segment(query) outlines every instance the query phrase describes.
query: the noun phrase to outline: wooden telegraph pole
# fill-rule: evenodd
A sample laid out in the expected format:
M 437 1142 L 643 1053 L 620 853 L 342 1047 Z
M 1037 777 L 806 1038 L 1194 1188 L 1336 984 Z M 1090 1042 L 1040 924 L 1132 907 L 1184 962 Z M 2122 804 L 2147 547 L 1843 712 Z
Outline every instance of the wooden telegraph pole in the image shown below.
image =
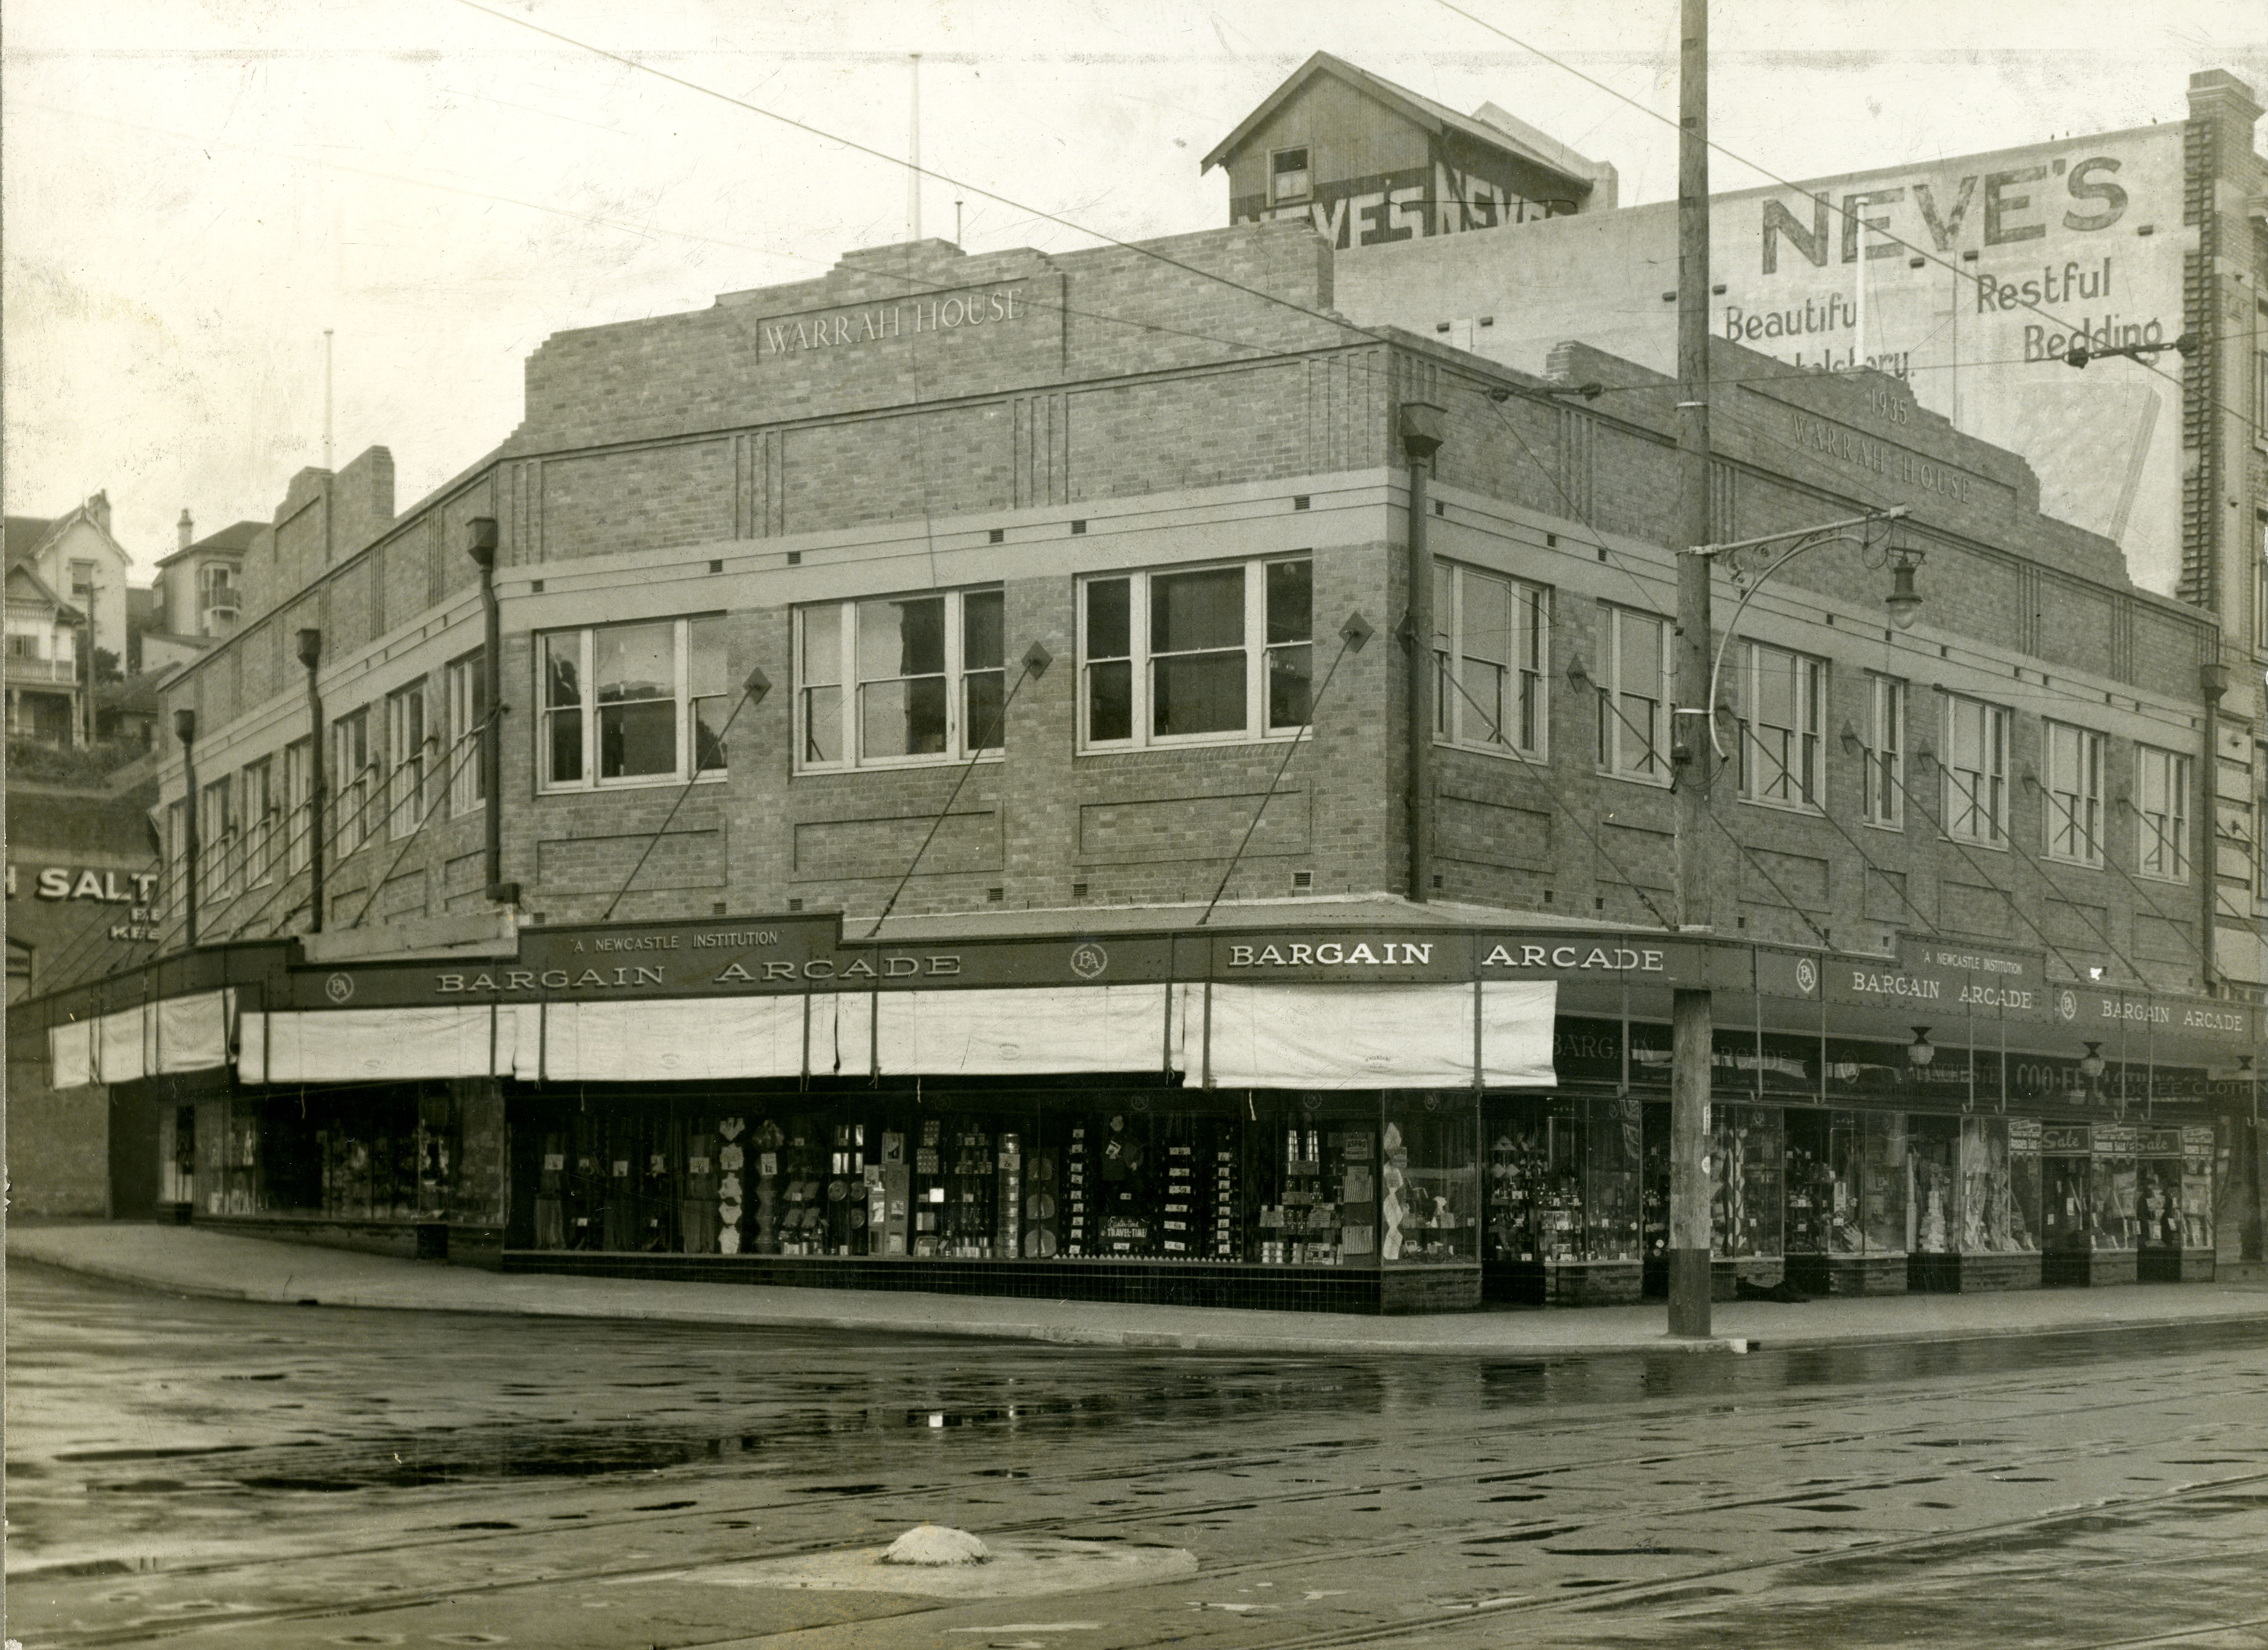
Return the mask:
M 1677 368 L 1681 388 L 1677 424 L 1680 462 L 1680 548 L 1690 550 L 1711 541 L 1709 397 L 1710 221 L 1707 109 L 1707 0 L 1682 0 L 1681 34 Z M 1711 1326 L 1710 1193 L 1707 1161 L 1713 1012 L 1711 991 L 1705 986 L 1677 989 L 1674 995 L 1671 1179 L 1668 1256 L 1668 1332 L 1674 1337 L 1705 1337 Z M 1705 555 L 1679 555 L 1675 700 L 1669 735 L 1675 784 L 1680 927 L 1686 933 L 1706 934 L 1712 925 L 1706 840 L 1712 765 L 1708 728 L 1711 661 L 1711 562 Z

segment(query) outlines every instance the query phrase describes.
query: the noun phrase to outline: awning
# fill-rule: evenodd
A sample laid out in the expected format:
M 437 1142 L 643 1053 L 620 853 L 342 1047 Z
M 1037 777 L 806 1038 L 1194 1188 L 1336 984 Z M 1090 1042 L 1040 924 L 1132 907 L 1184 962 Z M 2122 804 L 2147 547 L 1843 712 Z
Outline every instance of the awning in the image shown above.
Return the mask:
M 1144 984 L 799 994 L 737 998 L 246 1013 L 240 1035 L 241 1080 L 259 1084 L 487 1077 L 536 1081 L 646 1082 L 821 1076 L 998 1076 L 1178 1071 L 1234 1087 L 1471 1087 L 1550 1086 L 1555 982 L 1351 986 Z
M 134 1081 L 154 1075 L 214 1069 L 228 1064 L 230 1028 L 235 1009 L 235 991 L 222 989 L 145 1003 L 50 1027 L 48 1035 L 54 1087 L 60 1089 Z

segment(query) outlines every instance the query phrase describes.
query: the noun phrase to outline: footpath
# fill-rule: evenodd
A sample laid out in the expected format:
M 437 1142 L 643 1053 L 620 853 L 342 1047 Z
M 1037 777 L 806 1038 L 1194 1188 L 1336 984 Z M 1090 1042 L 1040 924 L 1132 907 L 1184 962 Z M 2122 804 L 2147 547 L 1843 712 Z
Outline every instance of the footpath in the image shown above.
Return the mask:
M 2095 1333 L 2215 1323 L 2268 1325 L 2268 1280 L 1780 1302 L 1716 1302 L 1708 1341 L 1670 1340 L 1662 1306 L 1512 1310 L 1389 1317 L 525 1274 L 401 1259 L 154 1224 L 89 1221 L 8 1226 L 7 1257 L 158 1292 L 252 1302 L 382 1310 L 413 1310 L 887 1336 L 942 1336 L 1108 1347 L 1276 1354 L 1430 1354 L 1549 1359 L 1683 1352 L 1713 1353 Z

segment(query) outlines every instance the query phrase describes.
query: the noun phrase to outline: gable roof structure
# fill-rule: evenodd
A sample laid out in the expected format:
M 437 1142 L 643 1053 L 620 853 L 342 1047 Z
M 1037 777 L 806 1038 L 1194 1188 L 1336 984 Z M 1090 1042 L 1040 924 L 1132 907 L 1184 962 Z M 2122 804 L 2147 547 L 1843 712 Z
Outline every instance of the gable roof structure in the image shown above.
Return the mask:
M 7 593 L 10 600 L 17 600 L 17 589 L 19 584 L 31 586 L 30 599 L 51 608 L 59 622 L 76 624 L 85 617 L 80 610 L 60 596 L 38 573 L 28 557 L 19 561 L 11 561 L 6 567 Z
M 1436 135 L 1452 131 L 1567 177 L 1580 191 L 1588 193 L 1601 167 L 1553 144 L 1550 153 L 1513 132 L 1484 119 L 1465 115 L 1320 49 L 1314 53 L 1202 159 L 1201 174 L 1223 163 L 1297 92 L 1318 75 L 1333 75 L 1359 92 L 1395 109 L 1414 123 Z
M 158 559 L 152 565 L 162 570 L 185 557 L 202 554 L 242 554 L 248 550 L 254 539 L 269 524 L 247 519 L 231 524 Z
M 11 515 L 4 517 L 4 564 L 11 568 L 33 560 L 69 527 L 82 522 L 93 530 L 123 564 L 131 564 L 133 558 L 85 502 L 55 519 Z

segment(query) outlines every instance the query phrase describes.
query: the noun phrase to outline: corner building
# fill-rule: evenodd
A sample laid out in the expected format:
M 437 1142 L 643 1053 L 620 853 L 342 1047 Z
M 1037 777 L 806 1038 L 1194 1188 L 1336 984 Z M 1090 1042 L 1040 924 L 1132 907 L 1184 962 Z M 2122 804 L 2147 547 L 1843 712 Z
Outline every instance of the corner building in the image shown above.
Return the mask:
M 1756 379 L 1717 409 L 1724 541 L 1861 514 L 1853 474 L 1911 505 L 1895 548 L 1923 555 L 1921 622 L 1886 626 L 1882 539 L 1808 556 L 1749 603 L 1728 649 L 1713 808 L 1712 934 L 1675 931 L 1668 672 L 1675 386 L 1574 344 L 1541 377 L 1334 314 L 1332 251 L 1304 224 L 1267 223 L 1088 253 L 967 255 L 935 241 L 850 254 L 824 279 L 552 339 L 529 361 L 526 423 L 491 456 L 397 519 L 383 452 L 302 477 L 246 558 L 241 626 L 168 689 L 195 730 L 164 771 L 172 924 L 157 961 L 14 1010 L 55 1090 L 112 1094 L 114 1209 L 526 1269 L 1380 1312 L 1638 1298 L 1664 1244 L 1669 991 L 1715 986 L 1719 1280 L 1857 1292 L 2198 1278 L 2259 1252 L 2253 1005 L 2209 992 L 2185 879 L 2201 851 L 2177 765 L 2200 759 L 2199 666 L 2220 645 L 2211 614 L 2135 589 L 2113 544 L 2042 515 L 2031 472 L 1869 377 Z M 478 546 L 492 543 L 498 648 L 490 671 Z

